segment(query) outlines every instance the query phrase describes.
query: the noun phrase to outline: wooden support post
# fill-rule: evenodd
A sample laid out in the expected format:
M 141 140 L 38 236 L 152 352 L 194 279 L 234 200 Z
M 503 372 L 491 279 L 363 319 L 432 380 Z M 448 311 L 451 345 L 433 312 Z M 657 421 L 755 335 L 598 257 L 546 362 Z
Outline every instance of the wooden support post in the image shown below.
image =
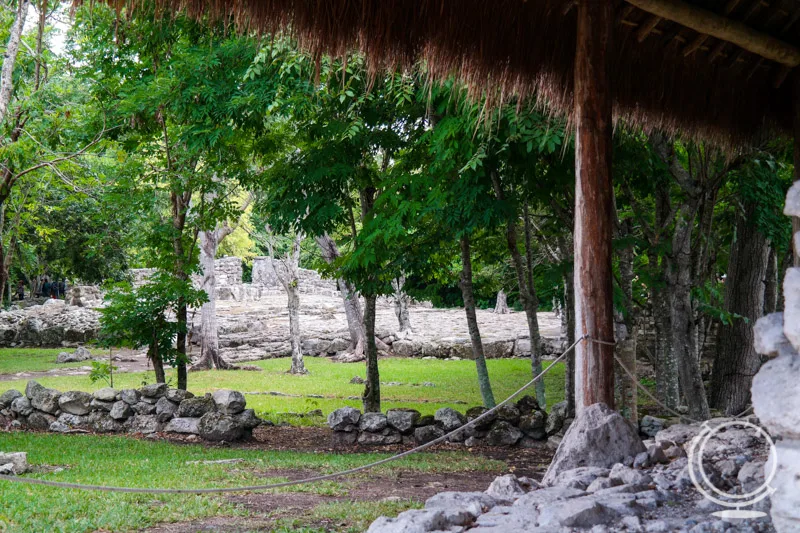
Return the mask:
M 611 246 L 612 242 L 612 189 L 611 174 L 612 139 L 612 101 L 609 66 L 613 25 L 613 3 L 593 0 L 579 0 L 577 12 L 577 40 L 575 64 L 574 115 L 576 130 L 576 181 L 574 247 L 575 327 L 576 338 L 586 335 L 598 340 L 609 342 L 614 341 Z M 614 407 L 614 383 L 613 346 L 585 341 L 576 346 L 575 358 L 576 411 L 580 412 L 583 407 L 601 402 Z

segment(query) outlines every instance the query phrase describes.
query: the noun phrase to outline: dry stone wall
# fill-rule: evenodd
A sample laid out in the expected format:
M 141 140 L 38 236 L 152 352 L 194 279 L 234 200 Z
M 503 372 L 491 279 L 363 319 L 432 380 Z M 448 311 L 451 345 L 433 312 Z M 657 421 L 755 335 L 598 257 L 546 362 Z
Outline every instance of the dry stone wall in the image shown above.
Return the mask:
M 194 435 L 204 440 L 218 442 L 240 440 L 250 435 L 253 429 L 264 422 L 256 416 L 252 409 L 247 409 L 244 394 L 230 390 L 219 390 L 199 398 L 186 391 L 168 388 L 167 384 L 151 384 L 138 389 L 117 390 L 109 387 L 90 393 L 79 391 L 62 392 L 43 386 L 33 380 L 28 382 L 24 394 L 12 389 L 0 394 L 0 425 L 29 429 L 65 433 L 77 431 L 91 431 L 99 433 L 168 434 Z

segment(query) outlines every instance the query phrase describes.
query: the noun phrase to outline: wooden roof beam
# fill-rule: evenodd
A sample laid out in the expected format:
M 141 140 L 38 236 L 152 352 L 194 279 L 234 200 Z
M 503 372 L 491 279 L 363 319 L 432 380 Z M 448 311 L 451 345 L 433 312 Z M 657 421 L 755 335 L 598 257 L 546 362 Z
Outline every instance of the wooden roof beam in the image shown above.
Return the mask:
M 693 30 L 733 44 L 762 57 L 792 68 L 800 64 L 800 49 L 776 38 L 756 30 L 742 23 L 710 11 L 686 3 L 680 0 L 625 0 L 630 4 L 653 15 L 675 22 Z
M 684 52 L 684 56 L 688 56 L 690 55 L 702 46 L 709 37 L 708 35 L 700 34 L 690 44 L 685 47 Z M 736 8 L 741 1 L 742 0 L 729 0 L 724 10 L 725 15 L 730 15 Z

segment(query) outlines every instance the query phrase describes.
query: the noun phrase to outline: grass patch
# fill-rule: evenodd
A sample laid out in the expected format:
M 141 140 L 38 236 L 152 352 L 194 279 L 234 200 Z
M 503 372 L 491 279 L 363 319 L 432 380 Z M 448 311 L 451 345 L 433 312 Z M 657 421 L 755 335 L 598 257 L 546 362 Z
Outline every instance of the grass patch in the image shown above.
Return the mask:
M 63 351 L 72 351 L 72 349 L 53 349 L 12 348 L 8 349 L 0 349 L 0 374 L 12 374 L 23 372 L 45 371 L 56 369 L 73 368 L 87 365 L 91 362 L 83 362 L 58 364 L 55 362 L 58 354 Z M 93 355 L 107 354 L 107 352 L 95 350 L 90 350 Z
M 189 373 L 189 389 L 197 395 L 228 387 L 246 393 L 248 406 L 254 408 L 259 415 L 276 422 L 285 421 L 300 425 L 322 425 L 328 412 L 346 405 L 360 408 L 363 385 L 349 383 L 354 376 L 365 377 L 365 365 L 332 363 L 329 359 L 308 357 L 305 361 L 310 374 L 298 376 L 286 373 L 290 363 L 288 358 L 271 359 L 251 363 L 262 368 L 263 372 L 243 371 L 205 371 Z M 470 406 L 482 404 L 473 361 L 446 361 L 403 358 L 387 358 L 380 361 L 382 403 L 384 410 L 397 407 L 412 407 L 425 414 L 432 414 L 441 407 L 453 407 L 463 412 Z M 496 399 L 501 401 L 531 379 L 530 361 L 526 359 L 498 359 L 487 361 Z M 90 392 L 106 386 L 104 382 L 91 383 L 87 375 L 38 378 L 41 384 L 61 390 L 82 390 Z M 564 365 L 558 362 L 555 367 L 545 378 L 549 406 L 564 400 Z M 115 388 L 136 388 L 154 381 L 153 372 L 115 373 Z M 16 380 L 0 383 L 0 392 L 13 387 L 23 392 L 27 380 Z M 322 410 L 323 416 L 296 416 L 318 409 Z M 0 350 L 0 360 L 12 349 Z M 174 372 L 168 371 L 168 377 L 174 385 Z M 427 382 L 434 386 L 423 386 Z
M 325 473 L 354 467 L 388 456 L 384 454 L 335 454 L 233 449 L 140 440 L 117 436 L 67 435 L 13 432 L 0 434 L 0 451 L 26 451 L 31 464 L 69 467 L 60 472 L 26 475 L 56 481 L 137 487 L 181 488 L 262 484 L 286 480 L 280 476 L 270 477 L 268 471 L 278 469 L 313 469 Z M 147 495 L 103 493 L 30 486 L 0 482 L 0 531 L 51 531 L 72 532 L 137 530 L 162 522 L 186 521 L 214 516 L 242 516 L 246 512 L 232 505 L 222 496 Z M 505 465 L 501 462 L 473 456 L 462 451 L 418 454 L 375 470 L 372 475 L 393 471 L 446 472 L 469 471 L 501 471 Z M 285 489 L 281 492 L 311 492 L 322 495 L 345 496 L 353 480 L 344 479 Z M 359 526 L 390 509 L 358 503 L 351 512 Z M 243 462 L 219 465 L 187 464 L 187 461 L 202 461 L 241 458 Z M 334 509 L 317 509 L 313 511 L 320 516 L 334 514 Z M 363 505 L 368 505 L 359 513 L 354 509 Z

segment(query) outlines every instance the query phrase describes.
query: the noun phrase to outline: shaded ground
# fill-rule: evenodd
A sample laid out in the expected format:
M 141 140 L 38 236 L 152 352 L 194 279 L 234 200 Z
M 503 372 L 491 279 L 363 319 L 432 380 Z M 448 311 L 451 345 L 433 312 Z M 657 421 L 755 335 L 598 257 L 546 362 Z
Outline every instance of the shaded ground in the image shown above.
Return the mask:
M 252 493 L 227 496 L 227 500 L 237 506 L 245 516 L 237 517 L 219 517 L 160 525 L 146 530 L 151 533 L 187 533 L 213 531 L 233 533 L 279 531 L 340 532 L 358 531 L 356 517 L 348 517 L 348 510 L 353 508 L 389 506 L 395 512 L 422 505 L 426 499 L 441 491 L 484 491 L 497 475 L 510 472 L 540 479 L 552 456 L 552 451 L 544 446 L 532 449 L 514 449 L 487 447 L 469 448 L 472 454 L 506 462 L 507 467 L 493 472 L 416 472 L 401 470 L 363 473 L 347 479 L 351 488 L 346 496 L 340 496 L 298 492 L 286 493 Z M 403 445 L 379 447 L 339 446 L 330 443 L 330 432 L 324 429 L 287 427 L 256 432 L 252 441 L 236 446 L 249 449 L 312 451 L 341 453 L 398 452 L 411 448 Z M 295 480 L 315 475 L 320 472 L 310 469 L 265 470 L 264 475 L 270 477 L 280 476 Z M 465 450 L 464 446 L 445 444 L 433 448 L 432 452 L 441 451 Z

